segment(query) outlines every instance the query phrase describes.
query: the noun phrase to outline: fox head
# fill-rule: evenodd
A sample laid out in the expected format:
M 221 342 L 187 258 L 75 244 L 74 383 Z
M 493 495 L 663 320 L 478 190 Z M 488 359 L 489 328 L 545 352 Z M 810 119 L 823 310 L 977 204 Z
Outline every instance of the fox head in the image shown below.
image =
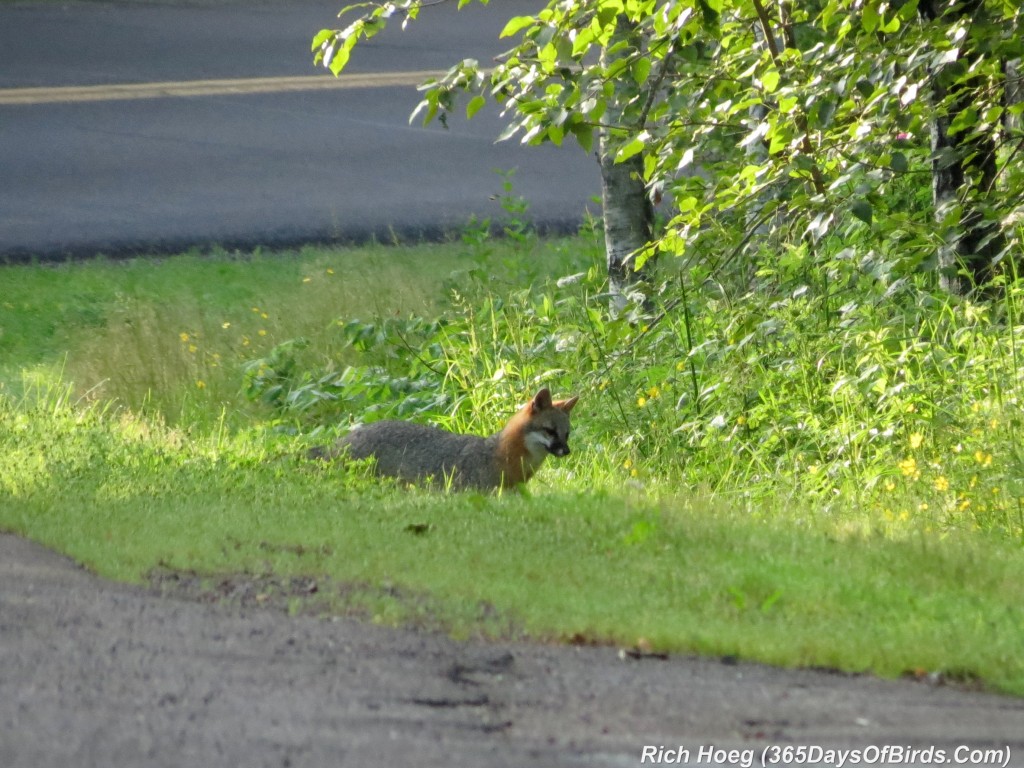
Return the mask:
M 563 401 L 553 401 L 550 392 L 547 388 L 542 388 L 523 409 L 527 417 L 524 426 L 524 441 L 527 451 L 534 457 L 541 458 L 549 453 L 559 458 L 570 454 L 568 442 L 571 427 L 570 422 L 570 413 L 578 400 L 578 395 Z

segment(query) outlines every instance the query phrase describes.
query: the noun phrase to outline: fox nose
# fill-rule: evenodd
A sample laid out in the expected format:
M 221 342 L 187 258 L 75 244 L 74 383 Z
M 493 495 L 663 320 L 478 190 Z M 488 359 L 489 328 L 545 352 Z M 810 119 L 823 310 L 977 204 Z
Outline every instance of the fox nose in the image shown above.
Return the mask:
M 570 454 L 570 450 L 568 445 L 563 444 L 554 446 L 551 450 L 552 454 L 558 457 L 563 457 Z

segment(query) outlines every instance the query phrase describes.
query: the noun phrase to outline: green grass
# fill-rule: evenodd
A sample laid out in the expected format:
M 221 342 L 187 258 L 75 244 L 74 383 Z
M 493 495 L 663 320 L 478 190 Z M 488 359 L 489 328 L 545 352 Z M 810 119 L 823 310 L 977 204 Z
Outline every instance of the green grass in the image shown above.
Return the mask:
M 212 579 L 241 572 L 255 579 L 318 578 L 325 586 L 295 608 L 355 613 L 384 623 L 423 626 L 469 636 L 608 643 L 739 657 L 788 666 L 820 666 L 892 676 L 925 670 L 1024 696 L 1024 567 L 1017 440 L 1019 379 L 1013 345 L 1020 330 L 984 307 L 868 301 L 832 330 L 814 302 L 708 292 L 656 319 L 611 320 L 600 310 L 600 242 L 592 235 L 548 242 L 527 237 L 495 243 L 478 233 L 449 244 L 250 255 L 190 255 L 166 260 L 0 268 L 0 530 L 17 532 L 70 555 L 104 576 L 138 582 L 171 568 Z M 410 408 L 410 416 L 482 433 L 494 428 L 542 381 L 564 395 L 578 393 L 571 458 L 546 464 L 525 495 L 440 494 L 377 483 L 356 468 L 307 462 L 299 457 L 333 423 Z M 569 273 L 585 275 L 557 286 L 551 279 Z
M 239 397 L 241 364 L 271 350 L 275 344 L 300 336 L 320 341 L 305 357 L 309 362 L 329 359 L 340 351 L 327 333 L 339 317 L 377 317 L 436 312 L 445 297 L 442 285 L 480 267 L 483 258 L 500 262 L 522 257 L 535 275 L 553 275 L 568 262 L 568 242 L 557 243 L 541 252 L 500 242 L 476 247 L 458 242 L 412 246 L 370 246 L 348 250 L 312 248 L 273 254 L 191 254 L 160 260 L 97 261 L 51 266 L 6 266 L 0 274 L 0 392 L 18 394 L 24 370 L 34 370 L 52 381 L 55 373 L 74 386 L 78 396 L 154 413 L 169 421 L 209 426 L 225 412 L 234 425 L 248 424 L 254 414 Z
M 106 576 L 140 582 L 156 567 L 211 574 L 306 575 L 379 588 L 340 593 L 320 609 L 352 610 L 386 623 L 413 623 L 464 635 L 649 645 L 660 650 L 734 655 L 787 666 L 810 665 L 894 675 L 920 669 L 984 681 L 996 689 L 1024 695 L 1024 619 L 1019 602 L 1024 566 L 1017 549 L 985 539 L 920 537 L 895 542 L 879 536 L 839 538 L 820 527 L 797 527 L 751 510 L 690 498 L 664 498 L 572 488 L 571 467 L 552 468 L 531 496 L 443 495 L 378 487 L 361 477 L 276 452 L 255 436 L 181 443 L 177 436 L 91 409 L 85 412 L 48 405 L 45 410 L 4 410 L 1 526 L 65 552 Z M 41 466 L 27 460 L 43 439 L 49 441 Z

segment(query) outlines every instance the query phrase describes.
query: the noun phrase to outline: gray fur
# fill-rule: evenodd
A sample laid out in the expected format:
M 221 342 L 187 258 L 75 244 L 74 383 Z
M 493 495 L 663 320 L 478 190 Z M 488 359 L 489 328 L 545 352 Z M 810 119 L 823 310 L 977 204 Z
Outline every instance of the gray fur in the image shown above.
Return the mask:
M 437 427 L 402 421 L 379 421 L 356 428 L 338 443 L 338 449 L 346 450 L 351 458 L 360 459 L 376 457 L 376 474 L 396 477 L 407 482 L 419 482 L 429 479 L 443 487 L 451 476 L 452 487 L 458 489 L 464 488 L 493 489 L 501 484 L 501 470 L 496 461 L 480 460 L 484 457 L 494 457 L 498 441 L 498 434 L 486 438 L 472 435 L 455 434 Z

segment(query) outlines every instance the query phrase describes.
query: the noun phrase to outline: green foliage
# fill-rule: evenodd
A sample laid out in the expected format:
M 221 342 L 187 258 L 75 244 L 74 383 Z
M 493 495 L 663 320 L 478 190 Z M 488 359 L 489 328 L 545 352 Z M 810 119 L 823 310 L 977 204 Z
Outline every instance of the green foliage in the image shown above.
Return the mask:
M 447 372 L 467 360 L 484 378 L 495 369 L 523 371 L 523 389 L 564 368 L 597 406 L 599 449 L 641 478 L 671 475 L 722 494 L 762 497 L 783 493 L 813 501 L 826 514 L 855 500 L 862 519 L 847 523 L 885 530 L 916 524 L 940 530 L 977 527 L 1024 538 L 1017 443 L 1019 378 L 1016 345 L 1021 296 L 1016 271 L 1021 252 L 1020 210 L 1024 209 L 1020 122 L 1024 104 L 1008 99 L 1007 64 L 1024 56 L 1021 7 L 991 0 L 975 4 L 969 16 L 956 4 L 832 1 L 810 6 L 729 0 L 716 3 L 602 0 L 551 3 L 534 16 L 514 18 L 501 33 L 517 42 L 491 71 L 465 60 L 426 88 L 418 110 L 428 121 L 453 109 L 457 94 L 469 93 L 472 113 L 488 98 L 505 108 L 508 138 L 559 144 L 569 134 L 589 150 L 595 131 L 605 131 L 619 161 L 640 156 L 650 189 L 664 192 L 672 210 L 659 237 L 636 261 L 664 252 L 682 257 L 679 265 L 664 268 L 661 298 L 615 321 L 594 307 L 604 288 L 593 273 L 567 293 L 558 287 L 503 298 L 494 338 L 518 338 L 528 357 L 508 362 L 501 351 L 466 342 L 471 331 L 454 332 L 434 364 Z M 994 275 L 1004 291 L 1001 302 L 989 308 L 943 298 L 938 289 L 951 283 L 945 250 L 979 220 L 989 222 L 1007 242 Z M 954 170 L 965 176 L 954 196 L 935 211 L 929 190 L 934 172 Z M 536 307 L 545 301 L 558 308 L 559 341 L 545 335 Z M 422 4 L 407 0 L 364 7 L 378 21 Z M 991 178 L 976 156 L 990 145 L 994 151 Z M 933 153 L 929 133 L 946 125 L 946 142 Z M 324 32 L 322 44 L 346 39 L 347 32 Z M 446 378 L 453 403 L 467 394 Z M 513 317 L 529 317 L 525 339 Z M 988 471 L 1002 454 L 999 473 Z
M 46 267 L 4 266 L 0 301 L 0 393 L 20 394 L 24 368 L 43 378 L 59 378 L 74 386 L 75 396 L 150 414 L 169 423 L 204 428 L 218 424 L 223 416 L 233 428 L 251 424 L 255 411 L 239 396 L 243 364 L 267 356 L 278 343 L 299 338 L 309 339 L 308 347 L 292 349 L 298 366 L 312 368 L 325 359 L 338 359 L 339 349 L 326 345 L 325 329 L 333 325 L 342 307 L 353 316 L 386 317 L 389 312 L 434 313 L 445 282 L 472 270 L 482 279 L 488 262 L 508 265 L 504 279 L 511 281 L 564 271 L 568 252 L 563 244 L 549 243 L 540 250 L 532 234 L 515 241 L 490 239 L 490 220 L 466 231 L 463 242 L 409 246 L 370 246 L 348 249 L 310 247 L 291 252 L 186 254 L 155 263 L 149 259 L 112 262 L 104 259 Z M 501 202 L 514 208 L 522 202 L 504 193 Z M 533 266 L 525 270 L 518 258 Z
M 414 345 L 436 345 L 441 325 L 414 318 L 407 321 L 387 319 L 379 324 L 359 321 L 339 322 L 338 343 L 343 354 L 350 352 L 364 355 L 366 362 L 336 371 L 332 365 L 325 371 L 311 372 L 297 366 L 297 353 L 309 346 L 303 339 L 287 341 L 274 347 L 266 357 L 253 360 L 243 366 L 244 375 L 243 390 L 247 398 L 269 405 L 282 414 L 308 422 L 316 422 L 338 415 L 335 403 L 342 402 L 351 414 L 373 414 L 377 417 L 404 418 L 445 410 L 449 403 L 439 386 L 440 378 L 434 371 L 415 364 L 410 367 L 405 359 L 421 360 Z
M 514 17 L 499 34 L 517 39 L 513 48 L 489 71 L 467 59 L 427 86 L 416 112 L 428 121 L 452 111 L 458 94 L 468 93 L 470 117 L 490 98 L 502 106 L 509 125 L 500 138 L 519 136 L 524 143 L 560 143 L 570 135 L 589 152 L 596 131 L 605 131 L 619 161 L 642 155 L 646 183 L 669 200 L 673 210 L 659 241 L 637 256 L 638 263 L 661 251 L 713 266 L 740 255 L 769 267 L 775 253 L 748 248 L 751 239 L 769 238 L 780 246 L 801 237 L 813 245 L 853 227 L 864 229 L 886 257 L 937 270 L 936 252 L 982 218 L 1014 239 L 1013 223 L 1024 206 L 1024 157 L 1018 150 L 1023 103 L 1005 99 L 1007 64 L 1024 56 L 1023 12 L 1018 4 L 984 0 L 968 16 L 951 3 L 835 0 L 809 5 L 742 0 L 667 2 L 657 0 L 554 1 L 534 16 Z M 899 205 L 899 186 L 926 188 L 933 169 L 963 168 L 962 184 L 941 211 L 910 217 Z M 353 25 L 343 30 L 323 30 L 314 41 L 315 56 L 337 72 L 337 50 L 350 51 L 362 28 Z M 413 18 L 424 4 L 419 0 L 353 5 L 376 30 L 395 14 Z M 929 131 L 947 120 L 952 144 L 931 157 Z M 983 143 L 996 151 L 994 175 L 982 179 L 977 156 Z M 811 257 L 829 258 L 816 247 Z M 1020 252 L 1019 238 L 1008 252 Z
M 591 239 L 592 267 L 562 280 L 530 280 L 527 288 L 495 290 L 492 278 L 472 269 L 448 286 L 448 307 L 438 318 L 341 319 L 328 331 L 343 363 L 308 369 L 296 364 L 297 345 L 287 344 L 248 366 L 248 395 L 272 406 L 274 418 L 306 430 L 357 420 L 399 417 L 431 421 L 458 431 L 492 433 L 541 384 L 566 394 L 581 393 L 581 409 L 575 433 L 588 462 L 573 469 L 580 482 L 605 483 L 610 476 L 657 492 L 687 487 L 757 505 L 782 496 L 793 499 L 803 515 L 836 519 L 839 528 L 900 536 L 911 530 L 985 530 L 1024 542 L 1024 468 L 1018 448 L 1023 372 L 1018 356 L 1024 286 L 1008 284 L 1003 303 L 993 306 L 952 299 L 928 290 L 927 281 L 899 273 L 899 266 L 871 259 L 854 264 L 850 250 L 839 251 L 824 268 L 811 262 L 802 248 L 790 249 L 775 269 L 758 272 L 756 290 L 730 288 L 694 267 L 665 279 L 661 307 L 642 320 L 606 317 L 598 302 L 605 285 L 598 263 L 600 243 Z

